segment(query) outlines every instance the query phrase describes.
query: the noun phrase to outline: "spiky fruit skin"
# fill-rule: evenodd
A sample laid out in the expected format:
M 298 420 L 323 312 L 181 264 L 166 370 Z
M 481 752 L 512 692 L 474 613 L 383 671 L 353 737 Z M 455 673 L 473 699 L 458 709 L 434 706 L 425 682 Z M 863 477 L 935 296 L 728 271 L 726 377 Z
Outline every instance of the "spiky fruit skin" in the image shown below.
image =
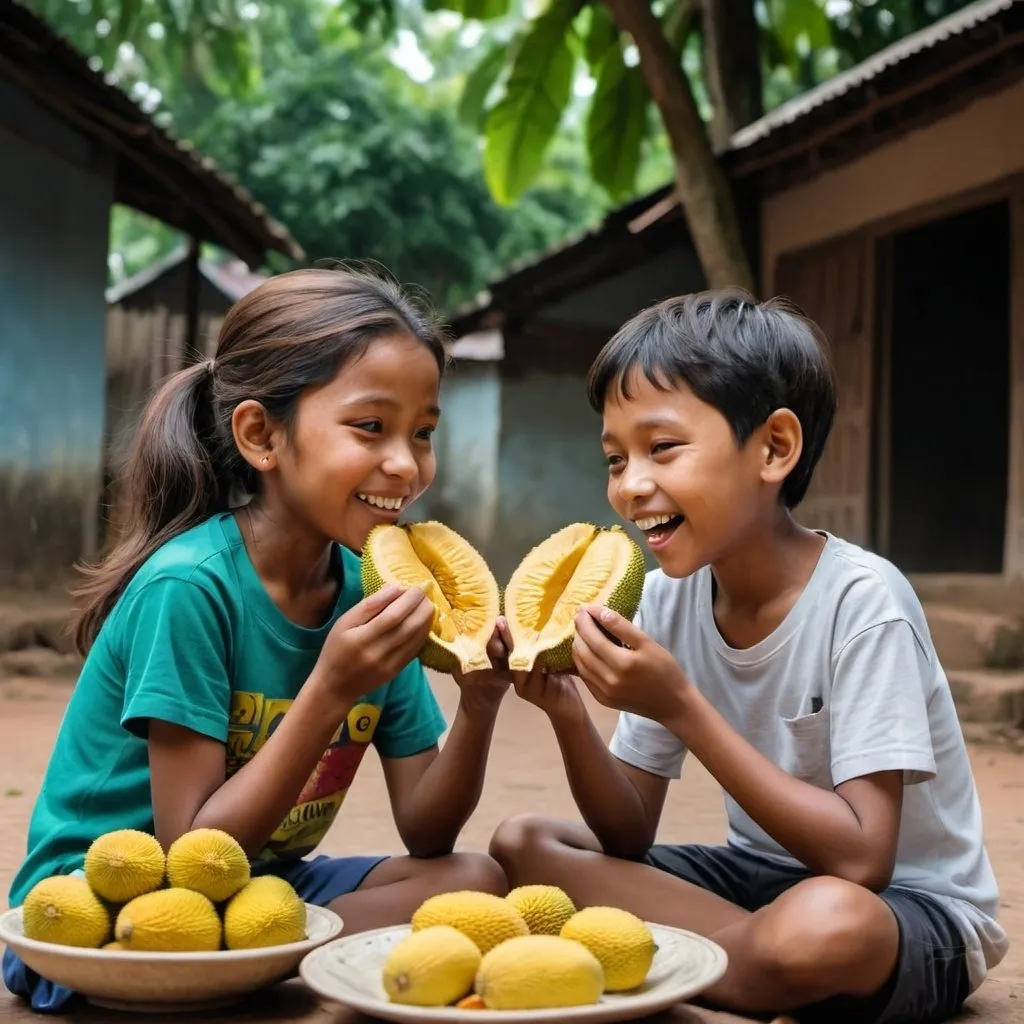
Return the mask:
M 289 883 L 275 876 L 267 875 L 254 878 L 228 902 L 224 910 L 225 943 L 228 949 L 245 949 L 262 948 L 302 941 L 306 934 L 306 910 L 302 901 Z
M 84 878 L 72 876 L 54 876 L 38 882 L 26 896 L 23 906 L 23 925 L 25 937 L 39 941 L 82 948 L 99 948 L 109 937 L 111 929 L 110 917 L 105 907 Z
M 221 949 L 222 931 L 221 922 L 213 903 L 205 896 L 192 890 L 179 888 L 168 888 L 140 896 L 124 906 L 118 915 L 115 930 L 115 938 L 126 951 L 169 952 L 201 951 L 212 952 Z
M 173 843 L 167 852 L 167 879 L 170 887 L 188 889 L 203 895 L 216 904 L 233 897 L 250 879 L 250 864 L 245 852 L 235 839 L 224 831 L 213 829 L 197 829 L 184 834 Z
M 564 925 L 576 912 L 576 908 L 569 896 L 558 887 L 540 884 L 521 886 L 514 889 L 504 898 L 520 912 L 526 922 L 531 934 L 558 935 Z
M 548 1009 L 597 1004 L 604 989 L 604 977 L 600 963 L 585 946 L 550 934 L 511 938 L 483 956 L 474 984 L 475 990 L 489 1010 L 519 1010 Z
M 633 620 L 639 606 L 645 581 L 646 569 L 642 550 L 621 527 L 613 526 L 607 530 L 621 533 L 631 546 L 629 562 L 618 585 L 610 596 L 603 604 L 628 620 Z M 554 673 L 575 672 L 572 648 L 575 634 L 573 633 L 557 646 L 541 653 L 534 664 Z M 605 634 L 614 640 L 606 630 L 599 626 Z M 599 534 L 606 528 L 597 528 Z
M 159 889 L 165 880 L 166 860 L 162 847 L 155 837 L 137 830 L 126 829 L 111 832 L 97 838 L 91 845 L 85 857 L 84 868 L 86 879 L 96 894 L 114 904 L 126 903 L 138 896 Z
M 618 908 L 594 906 L 580 911 L 567 922 L 560 933 L 563 938 L 575 940 L 587 947 L 600 963 L 604 972 L 606 991 L 614 992 L 631 990 L 643 983 L 651 967 L 656 950 L 653 935 L 641 919 L 629 912 Z
M 382 971 L 382 984 L 391 1002 L 408 1005 L 429 1006 L 446 1006 L 460 999 L 470 992 L 481 961 L 480 951 L 470 938 L 450 926 L 438 925 L 410 934 L 393 948 L 386 959 Z
M 435 895 L 427 899 L 413 914 L 411 922 L 413 933 L 437 925 L 449 925 L 469 937 L 483 954 L 508 939 L 529 934 L 528 926 L 520 913 L 503 898 L 488 893 L 465 890 Z

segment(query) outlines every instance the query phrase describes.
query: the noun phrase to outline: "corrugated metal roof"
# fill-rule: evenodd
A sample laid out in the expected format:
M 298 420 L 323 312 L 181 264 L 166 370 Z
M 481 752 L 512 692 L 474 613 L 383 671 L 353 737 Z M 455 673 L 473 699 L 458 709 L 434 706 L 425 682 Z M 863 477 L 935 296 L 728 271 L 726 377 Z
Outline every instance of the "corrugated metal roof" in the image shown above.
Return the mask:
M 204 278 L 226 298 L 233 303 L 266 281 L 266 275 L 252 272 L 240 261 L 230 261 L 224 264 L 217 264 L 205 259 L 199 259 L 199 269 Z M 141 270 L 107 289 L 106 300 L 108 304 L 113 305 L 132 295 L 183 263 L 187 256 L 188 248 L 178 247 Z
M 787 102 L 734 134 L 728 147 L 733 151 L 744 149 L 765 138 L 776 129 L 793 123 L 812 111 L 870 81 L 886 70 L 947 39 L 964 33 L 1024 0 L 978 0 L 930 26 L 907 36 L 847 71 L 834 76 L 815 88 Z
M 238 253 L 249 259 L 270 249 L 301 259 L 302 249 L 285 228 L 239 184 L 191 144 L 158 125 L 125 92 L 90 67 L 84 55 L 52 29 L 47 22 L 15 0 L 0 0 L 0 74 L 12 79 L 40 105 L 101 145 L 114 150 L 129 165 L 127 175 L 119 168 L 116 198 L 186 231 L 202 227 L 202 237 L 238 252 L 243 240 L 248 251 Z M 136 189 L 136 179 L 146 181 L 147 190 Z M 185 194 L 189 185 L 203 201 Z M 177 223 L 169 211 L 181 211 Z

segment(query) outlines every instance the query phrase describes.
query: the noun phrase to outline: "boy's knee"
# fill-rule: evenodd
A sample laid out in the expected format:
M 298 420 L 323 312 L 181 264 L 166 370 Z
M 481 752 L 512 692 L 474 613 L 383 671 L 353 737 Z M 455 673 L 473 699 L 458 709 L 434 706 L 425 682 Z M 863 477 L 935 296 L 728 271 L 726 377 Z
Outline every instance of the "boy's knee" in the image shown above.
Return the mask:
M 506 895 L 510 889 L 503 867 L 490 856 L 480 853 L 456 853 L 445 859 L 451 862 L 447 874 L 451 880 L 450 889 L 463 889 L 490 893 L 500 896 Z
M 755 932 L 754 947 L 757 961 L 785 984 L 797 990 L 822 978 L 822 972 L 834 971 L 840 984 L 852 994 L 871 991 L 887 977 L 898 950 L 898 925 L 887 905 L 871 891 L 839 878 L 823 876 L 806 880 L 780 896 Z
M 522 814 L 503 821 L 498 827 L 492 837 L 489 847 L 489 854 L 503 867 L 520 863 L 525 859 L 533 856 L 552 836 L 551 824 L 548 818 L 533 814 Z

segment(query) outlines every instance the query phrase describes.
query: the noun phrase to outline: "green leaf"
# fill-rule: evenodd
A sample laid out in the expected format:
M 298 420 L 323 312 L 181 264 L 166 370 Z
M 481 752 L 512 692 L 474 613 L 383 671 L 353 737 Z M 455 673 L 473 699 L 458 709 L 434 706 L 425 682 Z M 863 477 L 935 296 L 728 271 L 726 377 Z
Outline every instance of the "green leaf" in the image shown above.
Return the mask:
M 467 76 L 458 108 L 458 115 L 461 121 L 479 130 L 483 125 L 485 117 L 485 106 L 488 95 L 508 61 L 509 45 L 500 41 L 491 46 L 477 64 Z
M 428 11 L 448 10 L 462 14 L 466 19 L 487 20 L 505 16 L 509 11 L 509 0 L 424 0 L 424 8 Z
M 616 200 L 632 192 L 640 163 L 641 149 L 647 128 L 646 114 L 648 94 L 639 66 L 626 67 L 620 46 L 609 50 L 599 70 L 596 89 L 592 97 L 587 120 L 587 142 L 593 178 Z
M 609 10 L 603 3 L 599 4 L 590 4 L 589 8 L 591 16 L 589 29 L 586 34 L 584 51 L 588 65 L 593 69 L 597 69 L 609 50 L 616 42 L 619 36 L 618 29 Z
M 532 23 L 517 54 L 503 97 L 489 113 L 485 130 L 484 169 L 489 188 L 496 199 L 503 204 L 513 203 L 532 182 L 541 166 L 545 152 L 557 128 L 570 96 L 575 61 L 567 37 L 576 12 L 573 0 L 555 0 L 547 11 Z
M 781 44 L 790 56 L 791 61 L 795 60 L 797 53 L 797 42 L 801 36 L 806 36 L 811 50 L 831 46 L 831 27 L 823 7 L 815 0 L 769 0 L 768 13 L 773 28 Z

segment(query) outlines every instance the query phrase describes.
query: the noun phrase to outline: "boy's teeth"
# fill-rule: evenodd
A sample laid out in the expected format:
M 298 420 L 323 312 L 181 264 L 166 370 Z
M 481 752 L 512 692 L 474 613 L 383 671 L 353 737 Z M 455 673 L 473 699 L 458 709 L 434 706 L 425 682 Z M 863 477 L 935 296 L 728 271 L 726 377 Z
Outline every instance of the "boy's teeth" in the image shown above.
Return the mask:
M 645 532 L 658 526 L 668 523 L 674 517 L 669 515 L 660 515 L 658 516 L 643 518 L 635 520 L 635 524 L 640 530 Z
M 369 495 L 360 493 L 356 496 L 361 500 L 373 506 L 383 509 L 392 510 L 396 510 L 400 509 L 403 499 L 399 498 L 392 498 Z

